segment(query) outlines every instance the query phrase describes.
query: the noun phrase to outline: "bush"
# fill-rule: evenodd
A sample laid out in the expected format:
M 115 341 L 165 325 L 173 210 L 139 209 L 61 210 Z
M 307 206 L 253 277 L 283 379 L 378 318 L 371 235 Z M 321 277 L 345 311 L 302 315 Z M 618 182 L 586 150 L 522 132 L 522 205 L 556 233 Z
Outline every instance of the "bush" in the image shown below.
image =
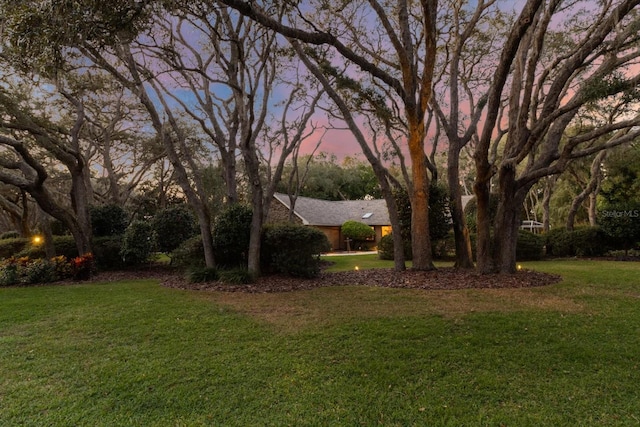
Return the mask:
M 562 257 L 573 256 L 575 253 L 572 245 L 571 236 L 571 232 L 563 228 L 554 228 L 544 235 L 546 242 L 546 249 L 547 255 L 551 255 L 557 257 Z
M 253 278 L 247 269 L 240 267 L 227 270 L 223 270 L 219 272 L 219 277 L 221 281 L 227 284 L 238 285 L 245 284 L 249 284 L 253 282 Z
M 44 259 L 35 259 L 28 263 L 24 268 L 23 276 L 27 284 L 48 283 L 57 280 L 58 278 L 56 274 L 56 266 L 51 261 Z
M 107 204 L 109 205 L 95 206 L 90 207 L 90 213 L 93 236 L 98 237 L 120 235 L 124 233 L 127 227 L 128 221 L 128 216 L 124 208 L 119 205 L 113 204 Z
M 543 255 L 544 243 L 544 237 L 535 234 L 527 231 L 519 230 L 518 235 L 516 249 L 516 258 L 518 261 L 537 260 L 541 259 Z
M 574 229 L 572 236 L 572 244 L 575 250 L 575 255 L 580 256 L 601 256 L 605 254 L 608 249 L 608 238 L 605 232 L 599 227 L 586 226 Z
M 21 237 L 20 233 L 16 231 L 7 231 L 9 232 L 5 232 L 0 235 L 0 240 L 12 239 L 16 239 Z
M 547 248 L 547 254 L 557 257 L 584 256 L 598 256 L 602 255 L 609 249 L 608 238 L 605 232 L 599 227 L 581 227 L 570 231 L 563 228 L 558 228 L 551 230 L 545 235 Z
M 8 239 L 0 240 L 0 258 L 4 259 L 9 258 L 16 256 L 25 249 L 30 242 L 30 240 L 26 238 L 15 238 L 13 239 Z
M 329 251 L 331 247 L 326 235 L 316 228 L 291 224 L 282 224 L 278 225 L 270 225 L 265 227 L 262 234 L 261 257 L 264 271 L 277 272 L 307 278 L 316 277 L 320 271 L 320 253 Z
M 117 235 L 113 236 L 108 236 L 98 237 L 93 239 L 93 252 L 95 257 L 96 267 L 101 270 L 115 270 L 123 268 L 125 265 L 121 252 L 124 239 L 122 235 Z
M 368 225 L 361 222 L 351 220 L 345 222 L 341 227 L 341 231 L 345 238 L 350 239 L 354 241 L 364 241 L 369 240 L 375 237 L 375 230 Z
M 9 258 L 0 264 L 0 285 L 30 284 L 47 283 L 72 277 L 72 269 L 71 265 L 63 255 L 49 260 L 43 259 L 31 259 L 27 257 L 15 258 Z
M 378 244 L 378 255 L 380 259 L 385 260 L 394 260 L 394 250 L 393 237 L 391 233 L 382 237 Z M 410 241 L 404 241 L 404 250 L 405 260 L 412 260 L 412 250 Z
M 612 249 L 624 250 L 627 251 L 636 247 L 640 241 L 640 202 L 632 200 L 623 203 L 607 204 L 598 214 L 598 222 L 603 230 Z
M 157 236 L 162 237 L 158 239 L 158 250 L 162 252 L 170 252 L 176 249 L 185 241 L 197 233 L 195 218 L 189 209 L 183 205 L 173 206 L 160 211 L 155 215 L 152 222 L 152 226 Z
M 71 236 L 54 236 L 53 239 L 54 247 L 56 255 L 60 256 L 64 256 L 69 259 L 76 257 L 78 253 L 74 238 Z M 34 245 L 29 241 L 23 250 L 15 255 L 19 257 L 26 257 L 34 259 L 37 258 L 46 258 L 46 254 L 44 244 Z
M 209 282 L 218 280 L 220 276 L 218 270 L 215 268 L 201 267 L 199 268 L 193 268 L 189 270 L 187 278 L 190 283 L 196 283 Z
M 250 207 L 244 205 L 236 204 L 225 209 L 216 220 L 214 227 L 213 237 L 214 241 L 214 250 L 216 261 L 219 265 L 227 267 L 241 266 L 247 264 L 247 256 L 249 245 L 252 216 L 252 211 Z
M 184 242 L 170 254 L 171 261 L 171 265 L 182 268 L 195 267 L 204 267 L 205 263 L 203 242 L 201 236 L 194 236 Z
M 125 264 L 129 266 L 142 264 L 148 261 L 154 247 L 154 237 L 153 230 L 149 222 L 137 220 L 131 223 L 125 232 L 122 247 L 120 253 Z
M 95 270 L 95 264 L 93 255 L 89 253 L 78 257 L 74 258 L 70 261 L 71 269 L 72 276 L 74 280 L 86 280 L 90 279 Z

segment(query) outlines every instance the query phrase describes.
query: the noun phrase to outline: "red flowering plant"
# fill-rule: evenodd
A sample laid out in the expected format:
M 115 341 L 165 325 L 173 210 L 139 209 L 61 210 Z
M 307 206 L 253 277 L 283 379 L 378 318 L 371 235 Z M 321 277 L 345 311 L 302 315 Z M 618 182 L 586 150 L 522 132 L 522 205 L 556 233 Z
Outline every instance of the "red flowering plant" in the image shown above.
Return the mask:
M 73 280 L 88 280 L 94 272 L 94 257 L 92 253 L 87 253 L 86 254 L 73 258 L 70 262 Z

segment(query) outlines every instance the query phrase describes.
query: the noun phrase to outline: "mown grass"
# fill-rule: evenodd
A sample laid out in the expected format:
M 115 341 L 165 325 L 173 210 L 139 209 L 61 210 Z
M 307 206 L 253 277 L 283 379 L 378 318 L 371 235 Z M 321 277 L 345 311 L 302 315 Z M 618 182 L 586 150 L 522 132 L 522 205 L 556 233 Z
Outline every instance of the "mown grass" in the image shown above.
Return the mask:
M 286 294 L 238 294 L 185 291 L 162 288 L 153 281 L 0 289 L 0 425 L 103 426 L 249 426 L 322 426 L 387 425 L 391 426 L 528 425 L 638 425 L 640 418 L 640 266 L 636 263 L 556 261 L 523 264 L 527 267 L 562 274 L 566 280 L 557 285 L 540 288 L 504 290 L 422 291 L 358 287 L 323 288 Z

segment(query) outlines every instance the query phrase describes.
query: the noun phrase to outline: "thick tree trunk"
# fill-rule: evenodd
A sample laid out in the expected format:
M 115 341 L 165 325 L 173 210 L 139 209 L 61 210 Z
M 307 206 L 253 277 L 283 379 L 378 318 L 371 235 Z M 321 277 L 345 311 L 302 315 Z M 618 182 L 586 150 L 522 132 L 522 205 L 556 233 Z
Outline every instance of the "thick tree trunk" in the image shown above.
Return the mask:
M 92 230 L 89 211 L 88 194 L 91 190 L 86 186 L 86 182 L 82 165 L 82 161 L 79 161 L 80 165 L 76 168 L 69 168 L 72 176 L 71 198 L 73 208 L 80 233 L 78 237 L 80 241 L 76 240 L 76 246 L 78 247 L 79 255 L 92 252 L 91 242 Z
M 424 128 L 424 124 L 421 120 L 419 123 L 410 123 L 409 148 L 412 164 L 412 186 L 410 195 L 412 212 L 411 219 L 412 253 L 413 251 L 413 269 L 420 270 L 432 270 L 436 268 L 433 264 L 429 226 L 429 176 L 428 178 L 423 146 Z
M 494 235 L 492 249 L 493 266 L 496 272 L 509 274 L 517 271 L 516 253 L 518 234 L 521 223 L 521 215 L 524 202 L 530 188 L 518 187 L 516 180 L 516 172 L 514 168 L 509 166 L 501 168 L 499 176 L 499 195 L 500 197 L 494 225 Z
M 476 221 L 477 232 L 476 251 L 476 266 L 478 271 L 482 274 L 492 273 L 493 269 L 493 262 L 491 254 L 491 229 L 490 206 L 490 186 L 489 188 L 490 178 L 486 174 L 484 178 L 478 167 L 478 177 L 474 186 L 474 190 L 477 204 Z M 487 170 L 484 172 L 488 174 Z
M 249 147 L 243 152 L 248 174 L 251 182 L 252 214 L 252 218 L 250 230 L 250 235 L 247 267 L 250 274 L 254 277 L 260 276 L 260 264 L 261 236 L 263 221 L 263 191 L 260 179 L 259 170 L 259 164 L 256 153 L 255 147 Z
M 447 176 L 449 188 L 450 204 L 450 209 L 453 226 L 455 243 L 455 262 L 454 267 L 464 269 L 469 269 L 474 268 L 470 236 L 466 223 L 462 203 L 462 196 L 459 181 L 459 152 L 454 145 L 450 143 L 447 164 Z

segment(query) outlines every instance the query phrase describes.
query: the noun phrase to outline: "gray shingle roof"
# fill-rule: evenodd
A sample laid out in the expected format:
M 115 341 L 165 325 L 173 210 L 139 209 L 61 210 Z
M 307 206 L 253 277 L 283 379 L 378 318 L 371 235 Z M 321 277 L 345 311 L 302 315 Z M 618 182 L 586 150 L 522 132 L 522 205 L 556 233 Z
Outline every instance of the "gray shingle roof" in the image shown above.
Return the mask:
M 345 221 L 352 220 L 359 221 L 371 226 L 378 225 L 390 225 L 389 218 L 386 202 L 382 199 L 345 201 L 329 201 L 299 196 L 296 200 L 295 205 L 295 214 L 302 220 L 305 225 L 326 226 L 341 226 Z M 288 209 L 290 208 L 290 202 L 288 194 L 277 193 L 273 196 Z M 363 218 L 364 214 L 372 214 L 367 218 Z

